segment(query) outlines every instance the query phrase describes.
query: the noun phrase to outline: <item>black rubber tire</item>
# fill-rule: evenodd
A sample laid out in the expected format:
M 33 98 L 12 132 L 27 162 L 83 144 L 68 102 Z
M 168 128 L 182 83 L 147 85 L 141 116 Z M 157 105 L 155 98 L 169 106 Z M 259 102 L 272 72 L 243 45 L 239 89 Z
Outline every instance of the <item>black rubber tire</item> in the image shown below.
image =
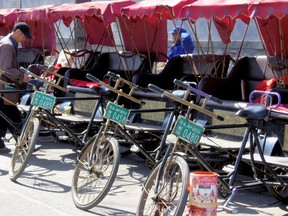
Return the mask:
M 94 143 L 95 137 L 91 138 L 82 150 L 78 158 L 78 161 L 75 168 L 72 180 L 72 190 L 71 188 L 73 202 L 77 208 L 84 210 L 88 210 L 96 206 L 103 200 L 110 190 L 115 180 L 118 171 L 120 154 L 119 156 L 119 149 L 117 140 L 115 138 L 108 136 L 110 137 L 104 137 L 101 144 L 98 155 L 94 153 L 93 162 L 89 164 L 88 160 L 93 143 Z M 96 164 L 94 163 L 97 162 L 97 166 L 91 167 Z
M 160 165 L 161 167 L 161 162 L 154 168 L 147 179 L 143 188 L 139 203 L 137 210 L 137 216 L 164 215 L 168 215 L 173 216 L 183 215 L 187 203 L 188 193 L 187 188 L 189 177 L 189 168 L 186 161 L 182 157 L 174 156 L 170 163 L 169 167 L 166 171 L 162 176 L 160 180 L 158 191 L 159 191 L 156 197 L 153 188 L 154 188 Z
M 9 177 L 11 181 L 16 181 L 22 174 L 27 165 L 30 158 L 34 150 L 39 131 L 40 125 L 40 120 L 36 117 L 32 117 L 24 129 L 22 133 L 18 139 L 18 142 L 16 143 L 14 151 L 12 156 L 10 169 L 9 172 Z

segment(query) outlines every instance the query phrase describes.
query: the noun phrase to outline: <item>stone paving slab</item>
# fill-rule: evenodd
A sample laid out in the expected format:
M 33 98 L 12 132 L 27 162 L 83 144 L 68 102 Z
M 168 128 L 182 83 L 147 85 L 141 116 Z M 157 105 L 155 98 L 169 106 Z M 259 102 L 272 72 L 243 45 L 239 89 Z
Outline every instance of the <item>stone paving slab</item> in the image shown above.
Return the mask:
M 79 216 L 94 215 L 108 215 L 131 216 L 135 214 L 141 190 L 141 186 L 149 172 L 143 160 L 136 155 L 132 154 L 121 158 L 120 167 L 117 178 L 110 192 L 98 206 L 88 211 L 83 211 L 76 208 L 73 203 L 70 189 L 73 172 L 75 165 L 76 158 L 79 152 L 75 151 L 72 144 L 57 142 L 51 137 L 40 137 L 38 144 L 42 145 L 41 149 L 34 153 L 29 166 L 15 184 L 9 180 L 8 172 L 12 153 L 0 155 L 0 181 L 1 185 L 0 190 L 0 215 L 45 216 L 62 216 L 75 215 Z M 288 215 L 287 206 L 278 202 L 267 192 L 265 188 L 262 187 L 247 191 L 239 191 L 237 195 L 231 204 L 240 210 L 236 215 L 242 216 L 247 215 Z M 228 213 L 219 209 L 217 215 L 230 215 Z M 7 144 L 7 148 L 13 148 L 14 144 Z M 224 200 L 219 198 L 217 203 L 221 204 Z

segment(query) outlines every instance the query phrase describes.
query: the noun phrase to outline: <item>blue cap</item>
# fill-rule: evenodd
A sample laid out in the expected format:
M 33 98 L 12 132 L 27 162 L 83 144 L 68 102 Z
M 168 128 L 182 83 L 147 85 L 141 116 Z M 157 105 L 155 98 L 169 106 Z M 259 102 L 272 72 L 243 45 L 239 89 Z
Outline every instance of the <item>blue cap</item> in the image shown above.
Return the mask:
M 177 27 L 172 30 L 174 31 L 169 32 L 173 34 L 174 34 L 178 32 L 181 34 L 182 33 L 187 33 L 186 29 L 182 28 L 183 27 L 179 28 L 181 27 Z

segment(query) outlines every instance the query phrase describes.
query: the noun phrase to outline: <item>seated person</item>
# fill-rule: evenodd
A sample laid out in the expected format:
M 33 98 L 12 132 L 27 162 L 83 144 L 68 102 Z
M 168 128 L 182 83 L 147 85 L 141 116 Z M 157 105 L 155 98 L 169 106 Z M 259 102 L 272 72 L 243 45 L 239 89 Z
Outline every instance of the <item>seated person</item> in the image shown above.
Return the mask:
M 194 47 L 191 37 L 187 32 L 186 29 L 180 27 L 176 27 L 171 33 L 172 33 L 173 41 L 174 43 L 168 52 L 168 58 L 170 59 L 175 56 L 183 54 L 189 54 L 193 53 Z

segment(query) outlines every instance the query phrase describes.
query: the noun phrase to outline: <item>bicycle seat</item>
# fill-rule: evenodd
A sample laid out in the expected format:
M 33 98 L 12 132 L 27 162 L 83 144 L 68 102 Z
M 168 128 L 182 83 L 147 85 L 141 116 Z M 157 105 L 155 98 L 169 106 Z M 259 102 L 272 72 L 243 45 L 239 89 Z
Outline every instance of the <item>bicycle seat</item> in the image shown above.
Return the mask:
M 266 107 L 264 105 L 260 104 L 250 104 L 242 110 L 240 110 L 235 114 L 238 116 L 246 118 L 258 120 L 256 119 L 263 119 L 268 115 L 268 111 Z

